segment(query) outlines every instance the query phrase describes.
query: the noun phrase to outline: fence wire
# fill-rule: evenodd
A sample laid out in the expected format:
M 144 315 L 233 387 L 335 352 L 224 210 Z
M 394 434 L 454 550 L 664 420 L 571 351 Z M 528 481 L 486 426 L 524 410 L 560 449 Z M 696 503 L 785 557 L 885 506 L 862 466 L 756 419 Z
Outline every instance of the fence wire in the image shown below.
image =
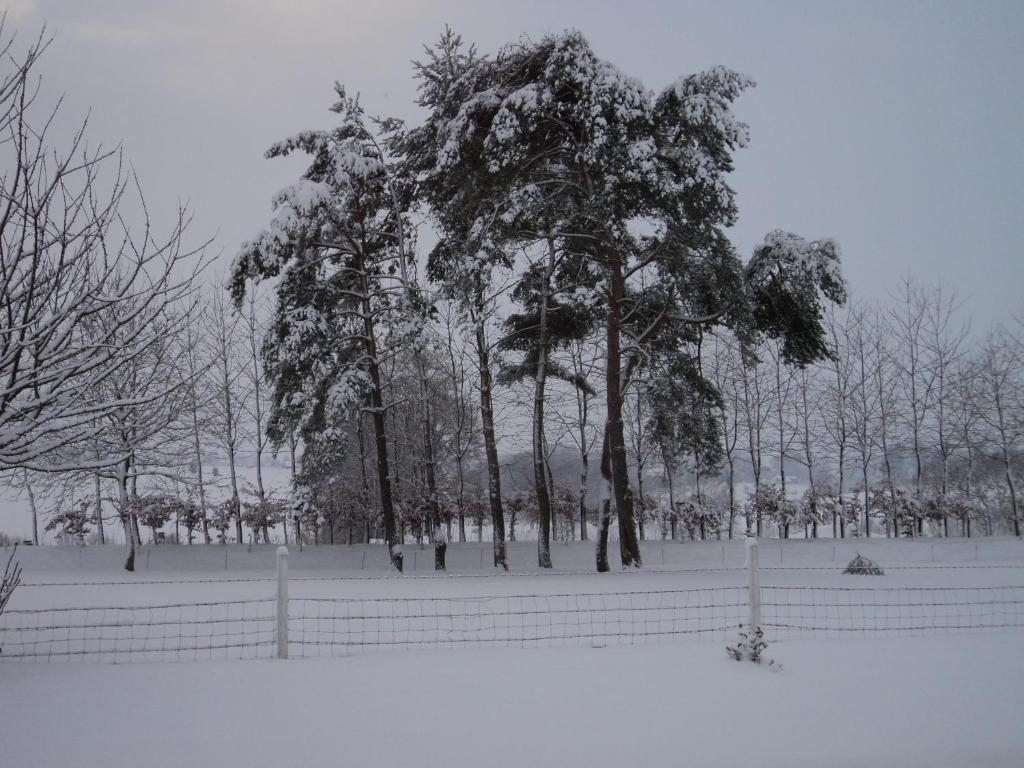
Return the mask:
M 696 640 L 735 641 L 739 626 L 748 622 L 749 596 L 745 586 L 668 590 L 411 598 L 293 598 L 288 601 L 288 650 L 291 657 L 335 656 L 366 652 L 433 648 L 508 646 L 523 647 L 619 645 Z M 54 661 L 91 660 L 115 662 L 267 658 L 276 654 L 276 600 L 269 599 L 130 607 L 105 607 L 11 610 L 0 616 L 0 660 Z M 979 631 L 1018 630 L 1024 628 L 1024 586 L 907 588 L 762 586 L 762 624 L 768 641 L 848 635 L 924 635 Z
M 805 637 L 826 637 L 841 634 L 924 635 L 983 630 L 1004 630 L 1024 628 L 1024 586 L 906 588 L 843 588 L 762 586 L 762 623 L 767 638 L 781 639 Z
M 684 636 L 726 637 L 739 623 L 748 608 L 745 588 L 724 588 L 583 594 L 522 595 L 413 599 L 301 599 L 289 601 L 288 628 L 291 654 L 299 656 L 345 655 L 354 651 L 469 646 L 517 646 L 521 647 L 622 644 L 663 641 Z
M 184 578 L 171 579 L 97 580 L 21 582 L 19 590 L 61 587 L 75 587 L 90 588 L 99 586 L 142 587 L 157 585 L 235 584 L 244 583 L 271 583 L 277 581 L 275 576 L 246 576 L 238 577 Z M 505 581 L 515 578 L 523 579 L 594 576 L 594 569 L 549 571 L 529 570 L 510 572 L 494 569 L 486 573 L 435 571 L 416 573 L 404 573 L 401 577 L 403 581 L 418 580 L 442 580 L 497 579 Z M 1024 562 L 1002 563 L 946 563 L 884 564 L 884 571 L 953 571 L 976 570 L 1024 571 Z M 618 573 L 619 577 L 642 578 L 653 573 L 692 574 L 738 574 L 747 572 L 746 565 L 689 567 L 684 566 L 646 567 L 642 570 L 625 570 Z M 291 575 L 290 582 L 335 582 L 392 580 L 396 575 L 390 571 L 368 574 L 347 573 L 343 575 Z M 842 573 L 843 565 L 781 565 L 761 564 L 761 572 L 801 572 Z
M 239 601 L 171 604 L 139 607 L 92 607 L 5 611 L 0 617 L 0 659 L 38 661 L 99 660 L 117 663 L 144 661 L 174 661 L 271 657 L 274 649 L 275 603 L 272 599 Z

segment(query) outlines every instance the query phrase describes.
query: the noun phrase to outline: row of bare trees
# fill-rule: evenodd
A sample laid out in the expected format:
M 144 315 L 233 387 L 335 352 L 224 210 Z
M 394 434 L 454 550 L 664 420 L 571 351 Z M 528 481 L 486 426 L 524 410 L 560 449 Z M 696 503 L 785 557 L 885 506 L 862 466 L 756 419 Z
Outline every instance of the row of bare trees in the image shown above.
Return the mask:
M 757 360 L 743 360 L 737 345 L 714 338 L 709 344 L 705 363 L 722 397 L 719 414 L 722 476 L 715 501 L 729 536 L 738 517 L 757 535 L 762 534 L 762 488 L 778 499 L 774 530 L 786 537 L 793 522 L 815 536 L 819 525 L 831 525 L 833 537 L 847 535 L 849 529 L 860 535 L 972 535 L 972 522 L 983 532 L 1021 534 L 1016 479 L 1020 474 L 1024 433 L 1024 372 L 1019 322 L 984 333 L 972 331 L 955 296 L 938 285 L 925 286 L 907 278 L 889 300 L 870 304 L 858 302 L 827 313 L 831 358 L 807 367 L 786 366 L 771 343 L 757 349 Z M 689 466 L 694 499 L 704 503 L 700 482 L 703 466 L 691 453 Z

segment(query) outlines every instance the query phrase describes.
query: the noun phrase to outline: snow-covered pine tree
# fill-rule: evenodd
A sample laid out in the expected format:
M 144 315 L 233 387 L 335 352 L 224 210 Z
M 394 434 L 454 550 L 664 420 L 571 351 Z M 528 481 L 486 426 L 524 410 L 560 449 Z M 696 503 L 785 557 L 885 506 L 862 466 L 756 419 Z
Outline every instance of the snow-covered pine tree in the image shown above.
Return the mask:
M 844 296 L 836 247 L 829 241 L 809 243 L 786 233 L 772 232 L 744 270 L 723 231 L 736 219 L 734 196 L 724 178 L 732 168 L 731 152 L 747 142 L 747 128 L 731 112 L 732 101 L 753 82 L 723 67 L 678 80 L 657 96 L 595 55 L 582 35 L 573 31 L 507 46 L 493 59 L 482 58 L 449 33 L 420 70 L 421 102 L 430 112 L 423 127 L 412 133 L 412 152 L 424 196 L 441 220 L 447 274 L 468 274 L 484 285 L 495 268 L 507 263 L 509 250 L 530 239 L 551 239 L 582 260 L 581 281 L 602 311 L 606 352 L 606 428 L 601 470 L 610 484 L 619 523 L 620 552 L 624 566 L 640 564 L 623 426 L 623 398 L 633 372 L 656 337 L 687 325 L 726 324 L 752 336 L 756 331 L 783 338 L 786 359 L 804 363 L 824 354 L 820 293 L 840 301 Z M 641 293 L 630 288 L 642 273 L 648 289 Z M 642 316 L 649 321 L 637 331 L 629 326 Z
M 401 569 L 401 552 L 397 532 L 388 452 L 389 446 L 382 361 L 395 353 L 395 345 L 407 335 L 404 288 L 398 275 L 401 265 L 397 229 L 402 211 L 397 211 L 389 180 L 394 172 L 357 101 L 337 85 L 338 101 L 333 108 L 342 123 L 333 130 L 304 132 L 270 147 L 268 158 L 305 152 L 313 161 L 300 181 L 281 190 L 274 198 L 274 214 L 268 227 L 240 249 L 232 268 L 230 289 L 236 302 L 242 302 L 249 281 L 280 277 L 276 287 L 277 307 L 263 351 L 267 374 L 275 389 L 269 421 L 272 441 L 283 442 L 293 427 L 310 439 L 342 420 L 339 415 L 361 407 L 371 414 L 375 439 L 378 486 L 386 542 L 393 567 Z
M 417 65 L 420 92 L 418 103 L 430 111 L 427 120 L 404 137 L 402 148 L 410 175 L 418 179 L 417 190 L 440 225 L 442 239 L 428 259 L 428 275 L 458 307 L 471 332 L 479 378 L 481 426 L 487 470 L 488 497 L 491 516 L 494 566 L 507 567 L 505 524 L 494 421 L 492 345 L 488 338 L 488 327 L 495 310 L 495 274 L 511 266 L 511 256 L 498 239 L 490 236 L 476 223 L 490 220 L 496 208 L 481 146 L 465 154 L 466 163 L 454 170 L 438 161 L 444 150 L 446 122 L 461 115 L 463 102 L 482 87 L 484 73 L 478 69 L 479 62 L 474 47 L 464 47 L 460 37 L 447 29 L 437 46 L 427 49 L 427 60 Z

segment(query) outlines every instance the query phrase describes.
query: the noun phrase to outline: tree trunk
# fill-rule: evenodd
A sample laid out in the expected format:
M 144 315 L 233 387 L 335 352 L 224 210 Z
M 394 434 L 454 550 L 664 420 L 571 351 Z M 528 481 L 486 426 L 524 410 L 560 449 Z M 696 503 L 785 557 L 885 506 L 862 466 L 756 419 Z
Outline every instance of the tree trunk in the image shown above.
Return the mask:
M 674 463 L 669 450 L 666 445 L 662 442 L 662 459 L 669 495 L 669 510 L 668 514 L 671 540 L 675 542 L 677 532 L 675 506 L 675 500 L 673 470 Z
M 870 527 L 870 514 L 869 481 L 868 477 L 869 469 L 866 460 L 862 467 L 862 471 L 864 483 L 864 515 L 865 537 L 870 538 L 871 534 Z
M 424 473 L 428 495 L 429 519 L 428 529 L 435 540 L 435 570 L 445 570 L 445 551 L 447 544 L 437 541 L 437 530 L 441 523 L 440 507 L 436 482 L 432 419 L 430 408 L 430 393 L 426 367 L 420 349 L 415 349 L 414 356 L 420 387 L 422 414 L 422 434 L 424 458 Z
M 585 542 L 588 538 L 586 515 L 587 510 L 586 505 L 587 485 L 589 473 L 589 448 L 587 440 L 586 429 L 588 421 L 589 398 L 586 392 L 580 388 L 578 384 L 575 388 L 579 434 L 579 441 L 581 457 L 579 504 L 580 528 L 580 540 Z M 576 352 L 574 351 L 573 358 L 577 376 L 583 377 L 582 353 L 577 361 Z
M 532 440 L 534 477 L 539 527 L 538 544 L 538 565 L 542 568 L 552 568 L 550 549 L 552 516 L 551 489 L 546 463 L 544 425 L 544 412 L 547 357 L 548 357 L 547 322 L 548 285 L 554 266 L 554 244 L 549 240 L 549 255 L 542 282 L 535 354 L 535 377 Z
M 29 502 L 32 525 L 32 541 L 34 546 L 39 546 L 38 512 L 33 489 L 29 477 L 27 469 L 23 469 L 23 478 Z
M 362 257 L 363 250 L 360 255 L 359 269 L 362 283 L 362 310 L 365 342 L 367 357 L 367 370 L 371 384 L 370 388 L 371 412 L 376 446 L 378 485 L 384 529 L 385 541 L 392 566 L 400 573 L 403 569 L 403 556 L 396 535 L 396 524 L 389 466 L 386 429 L 386 418 L 373 319 L 373 311 L 370 301 L 370 288 Z
M 220 356 L 225 419 L 225 444 L 227 449 L 231 487 L 231 514 L 234 518 L 237 543 L 242 543 L 244 538 L 240 513 L 240 499 L 238 491 L 235 450 L 236 435 L 234 425 L 234 413 L 230 386 L 231 378 L 228 366 L 228 351 L 226 333 L 222 331 L 220 341 Z
M 458 494 L 457 498 L 458 510 L 458 521 L 459 543 L 467 541 L 465 521 L 465 486 L 463 460 L 461 453 L 455 455 L 458 486 Z
M 1021 534 L 1017 497 L 1011 469 L 1010 456 L 1004 443 L 1004 452 L 1005 474 L 1011 501 L 1011 509 L 1014 531 L 1014 535 L 1019 538 Z
M 142 545 L 141 531 L 137 514 L 133 512 L 130 517 L 132 525 L 132 530 L 134 534 L 135 544 L 137 548 L 141 549 Z M 137 499 L 138 495 L 137 482 L 139 477 L 135 474 L 134 465 L 134 452 L 132 455 L 132 464 L 133 468 L 131 478 L 131 495 L 133 499 Z
M 729 539 L 732 540 L 732 535 L 733 521 L 736 516 L 736 470 L 735 463 L 730 457 L 729 462 Z
M 250 348 L 253 371 L 252 375 L 254 387 L 253 396 L 255 424 L 255 464 L 257 495 L 259 502 L 263 503 L 265 499 L 265 493 L 262 474 L 262 455 L 264 446 L 263 423 L 260 382 L 261 378 L 256 341 L 255 296 L 254 292 L 249 292 L 249 308 L 250 315 L 248 319 Z M 266 526 L 264 526 L 264 536 L 267 536 Z
M 128 489 L 127 482 L 130 460 L 126 458 L 122 464 L 122 470 L 118 479 L 119 513 L 125 531 L 127 554 L 124 569 L 130 571 L 135 571 L 136 543 L 136 536 L 132 525 L 131 516 L 128 506 Z
M 843 500 L 845 474 L 844 470 L 845 462 L 845 444 L 841 442 L 839 450 L 838 477 L 838 494 L 839 518 L 840 538 L 845 538 L 845 512 L 843 508 L 844 498 Z M 833 520 L 833 537 L 835 537 L 835 517 Z
M 642 563 L 636 531 L 633 494 L 629 486 L 627 453 L 624 434 L 622 378 L 620 337 L 621 333 L 621 305 L 625 292 L 625 282 L 622 266 L 621 255 L 616 249 L 605 243 L 609 273 L 609 288 L 607 314 L 606 355 L 606 392 L 607 424 L 606 437 L 609 447 L 612 488 L 619 528 L 619 543 L 623 567 L 638 566 Z
M 205 543 L 210 544 L 210 537 L 207 516 L 207 508 L 203 468 L 197 398 L 195 383 L 196 374 L 192 346 L 191 330 L 189 327 L 187 341 L 190 347 L 188 358 L 190 369 L 190 399 L 193 433 L 193 447 L 197 469 L 196 473 L 201 516 Z M 190 530 L 190 544 L 191 542 L 191 528 Z
M 598 539 L 596 551 L 596 568 L 598 572 L 610 572 L 610 567 L 608 556 L 608 542 L 611 514 L 610 499 L 603 499 L 600 503 L 600 512 L 598 526 Z
M 505 526 L 500 484 L 500 473 L 494 428 L 490 362 L 483 317 L 479 314 L 475 325 L 476 347 L 479 365 L 481 416 L 488 476 L 488 491 L 492 521 L 494 567 L 499 566 L 507 570 L 507 563 L 505 541 Z M 482 530 L 479 537 L 482 541 Z
M 106 543 L 105 538 L 105 533 L 103 520 L 102 507 L 101 479 L 98 473 L 94 477 L 95 514 L 95 518 L 99 542 L 101 545 Z

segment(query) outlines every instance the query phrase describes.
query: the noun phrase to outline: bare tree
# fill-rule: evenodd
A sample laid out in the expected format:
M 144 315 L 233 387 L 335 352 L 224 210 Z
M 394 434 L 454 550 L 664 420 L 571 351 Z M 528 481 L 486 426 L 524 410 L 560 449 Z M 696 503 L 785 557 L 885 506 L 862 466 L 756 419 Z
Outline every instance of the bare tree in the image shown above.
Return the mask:
M 853 443 L 859 455 L 864 498 L 863 523 L 865 537 L 871 537 L 870 517 L 870 475 L 871 465 L 878 442 L 879 424 L 878 420 L 879 400 L 873 377 L 873 373 L 879 364 L 872 346 L 867 316 L 868 308 L 851 305 L 848 313 L 844 343 L 848 345 L 853 362 L 853 378 L 851 390 L 850 408 Z
M 188 398 L 188 407 L 191 423 L 192 448 L 194 453 L 196 488 L 199 500 L 199 514 L 205 543 L 210 544 L 208 505 L 204 472 L 203 437 L 209 431 L 208 418 L 209 396 L 204 397 L 200 402 L 197 380 L 206 373 L 205 361 L 199 359 L 197 344 L 202 331 L 190 323 L 186 328 L 186 356 L 189 377 Z M 191 528 L 188 534 L 191 542 Z
M 981 402 L 979 414 L 997 448 L 1003 467 L 1006 486 L 1009 494 L 1010 510 L 1014 534 L 1019 537 L 1021 532 L 1015 475 L 1014 460 L 1024 434 L 1024 419 L 1022 415 L 1022 395 L 1021 366 L 1024 362 L 1021 355 L 1020 344 L 1002 328 L 990 333 L 981 349 L 979 366 L 976 379 Z
M 795 382 L 796 388 L 795 406 L 796 426 L 801 450 L 799 461 L 806 467 L 808 478 L 808 492 L 805 502 L 809 505 L 813 539 L 818 537 L 818 524 L 820 513 L 818 506 L 819 492 L 819 477 L 816 471 L 818 462 L 817 445 L 822 430 L 821 423 L 823 412 L 819 398 L 819 391 L 815 386 L 814 374 L 812 369 L 805 367 L 797 370 Z
M 961 359 L 954 366 L 952 389 L 951 429 L 956 432 L 958 441 L 965 458 L 960 487 L 963 497 L 969 504 L 973 504 L 975 492 L 974 480 L 978 449 L 981 442 L 983 429 L 980 416 L 980 396 L 977 390 L 977 367 L 973 361 Z M 965 520 L 965 535 L 970 536 L 970 516 Z
M 790 412 L 792 408 L 792 399 L 794 394 L 796 374 L 793 367 L 786 364 L 783 358 L 782 343 L 777 340 L 767 345 L 769 358 L 774 381 L 774 388 L 771 394 L 776 432 L 776 448 L 778 452 L 780 487 L 780 492 L 784 502 L 787 498 L 786 471 L 786 461 L 796 437 L 796 431 L 791 428 Z M 780 538 L 788 538 L 789 532 L 787 523 L 780 531 Z
M 646 538 L 645 521 L 651 511 L 647 507 L 644 486 L 645 469 L 653 449 L 657 446 L 657 442 L 651 434 L 649 427 L 650 414 L 645 399 L 643 380 L 646 372 L 641 369 L 636 373 L 637 385 L 633 391 L 626 394 L 623 413 L 628 443 L 636 474 L 637 492 L 635 499 L 635 516 L 637 521 L 639 538 L 642 542 Z M 698 463 L 696 470 L 697 495 L 700 496 L 700 468 Z
M 899 308 L 891 312 L 898 350 L 896 359 L 900 370 L 902 391 L 901 406 L 910 434 L 915 466 L 914 479 L 914 497 L 919 501 L 922 495 L 923 468 L 924 464 L 925 426 L 931 406 L 932 394 L 932 378 L 927 366 L 925 344 L 925 326 L 928 309 L 927 295 L 907 276 L 900 287 Z
M 230 486 L 230 515 L 235 525 L 236 541 L 242 543 L 243 536 L 237 464 L 240 447 L 245 436 L 243 403 L 250 399 L 249 382 L 246 375 L 247 363 L 243 345 L 244 338 L 240 315 L 229 305 L 220 291 L 215 291 L 209 300 L 206 321 L 206 344 L 210 360 L 208 375 L 211 388 L 218 395 L 211 402 L 210 436 L 224 449 L 228 463 Z
M 96 387 L 83 393 L 83 400 L 98 402 L 119 402 L 124 404 L 105 413 L 87 455 L 94 452 L 116 459 L 97 471 L 101 478 L 115 482 L 117 490 L 116 508 L 125 530 L 128 552 L 125 568 L 133 571 L 137 547 L 142 545 L 138 516 L 138 506 L 131 502 L 138 496 L 138 480 L 146 476 L 179 474 L 184 453 L 182 444 L 189 434 L 186 419 L 190 379 L 185 345 L 177 336 L 191 323 L 194 304 L 188 303 L 175 312 L 169 307 L 161 317 L 147 318 L 145 332 L 154 338 L 140 353 L 130 353 L 130 347 L 122 347 L 130 358 Z M 115 306 L 95 316 L 95 321 L 115 346 L 121 339 L 140 332 L 134 325 L 123 326 L 120 314 L 134 312 L 134 306 L 130 303 Z
M 764 378 L 764 369 L 758 359 L 742 368 L 742 401 L 745 432 L 747 439 L 747 450 L 755 481 L 754 494 L 756 495 L 762 483 L 763 462 L 762 457 L 764 442 L 763 432 L 770 417 L 770 405 L 769 394 L 762 382 Z M 759 506 L 755 512 L 756 536 L 761 537 L 763 522 Z M 750 508 L 748 504 L 747 510 L 746 531 L 748 537 L 754 530 L 750 516 Z
M 955 397 L 955 368 L 964 354 L 963 349 L 968 330 L 957 323 L 958 301 L 955 294 L 944 291 L 938 284 L 925 294 L 925 313 L 923 325 L 923 347 L 928 358 L 928 366 L 932 383 L 932 395 L 931 442 L 940 459 L 939 502 L 944 537 L 949 535 L 948 512 L 951 457 L 961 444 L 962 432 L 954 428 L 952 422 Z
M 441 335 L 440 344 L 444 351 L 442 355 L 442 366 L 450 388 L 452 409 L 447 415 L 450 425 L 450 454 L 455 466 L 455 496 L 458 524 L 458 538 L 461 543 L 467 541 L 466 528 L 467 505 L 466 500 L 466 464 L 476 444 L 479 432 L 476 414 L 471 402 L 472 388 L 472 362 L 469 358 L 464 331 L 464 324 L 460 322 L 458 310 L 452 302 L 446 301 L 439 306 L 443 325 L 438 331 Z
M 740 415 L 743 409 L 741 380 L 743 376 L 742 371 L 742 362 L 735 344 L 718 336 L 713 336 L 709 347 L 710 351 L 709 360 L 705 368 L 709 373 L 710 379 L 721 395 L 720 416 L 722 432 L 723 454 L 727 465 L 728 505 L 728 538 L 732 540 L 737 507 L 736 500 L 736 467 L 739 453 Z M 673 517 L 674 521 L 674 499 L 672 499 Z
M 578 383 L 573 388 L 575 399 L 575 411 L 572 427 L 567 433 L 575 443 L 580 455 L 579 518 L 581 542 L 588 539 L 587 520 L 587 491 L 589 475 L 589 455 L 596 438 L 595 427 L 590 424 L 591 408 L 591 401 L 596 395 L 593 389 L 581 384 L 591 380 L 599 365 L 597 347 L 590 347 L 590 354 L 585 354 L 586 346 L 584 342 L 577 340 L 570 345 L 571 370 Z
M 846 340 L 846 319 L 831 307 L 826 314 L 827 324 L 833 356 L 827 365 L 829 369 L 824 399 L 827 414 L 824 423 L 825 431 L 835 447 L 834 457 L 837 475 L 837 503 L 833 508 L 833 538 L 846 536 L 846 517 L 843 513 L 844 505 L 846 454 L 850 444 L 852 433 L 851 406 L 854 369 L 849 345 Z
M 167 236 L 157 241 L 136 178 L 124 166 L 119 149 L 89 148 L 84 121 L 63 146 L 52 145 L 50 136 L 61 101 L 51 108 L 39 102 L 40 80 L 34 70 L 50 41 L 42 34 L 20 56 L 0 19 L 0 54 L 7 65 L 0 79 L 0 376 L 0 468 L 25 468 L 51 472 L 108 466 L 124 457 L 94 454 L 81 448 L 102 429 L 102 417 L 129 407 L 143 408 L 167 394 L 167 387 L 157 386 L 127 395 L 131 400 L 81 396 L 83 392 L 112 392 L 107 381 L 159 342 L 152 331 L 169 308 L 188 299 L 202 248 L 187 250 L 183 241 L 190 215 L 181 209 Z M 141 221 L 134 229 L 128 221 L 125 202 L 140 211 Z
M 882 313 L 877 313 L 869 330 L 874 360 L 873 382 L 878 410 L 878 442 L 881 450 L 886 482 L 886 487 L 890 500 L 888 507 L 895 510 L 896 488 L 894 479 L 892 450 L 897 424 L 897 403 L 896 392 L 899 382 L 896 372 L 894 355 L 891 346 L 891 328 Z M 898 537 L 899 528 L 895 519 L 886 519 L 886 532 Z

